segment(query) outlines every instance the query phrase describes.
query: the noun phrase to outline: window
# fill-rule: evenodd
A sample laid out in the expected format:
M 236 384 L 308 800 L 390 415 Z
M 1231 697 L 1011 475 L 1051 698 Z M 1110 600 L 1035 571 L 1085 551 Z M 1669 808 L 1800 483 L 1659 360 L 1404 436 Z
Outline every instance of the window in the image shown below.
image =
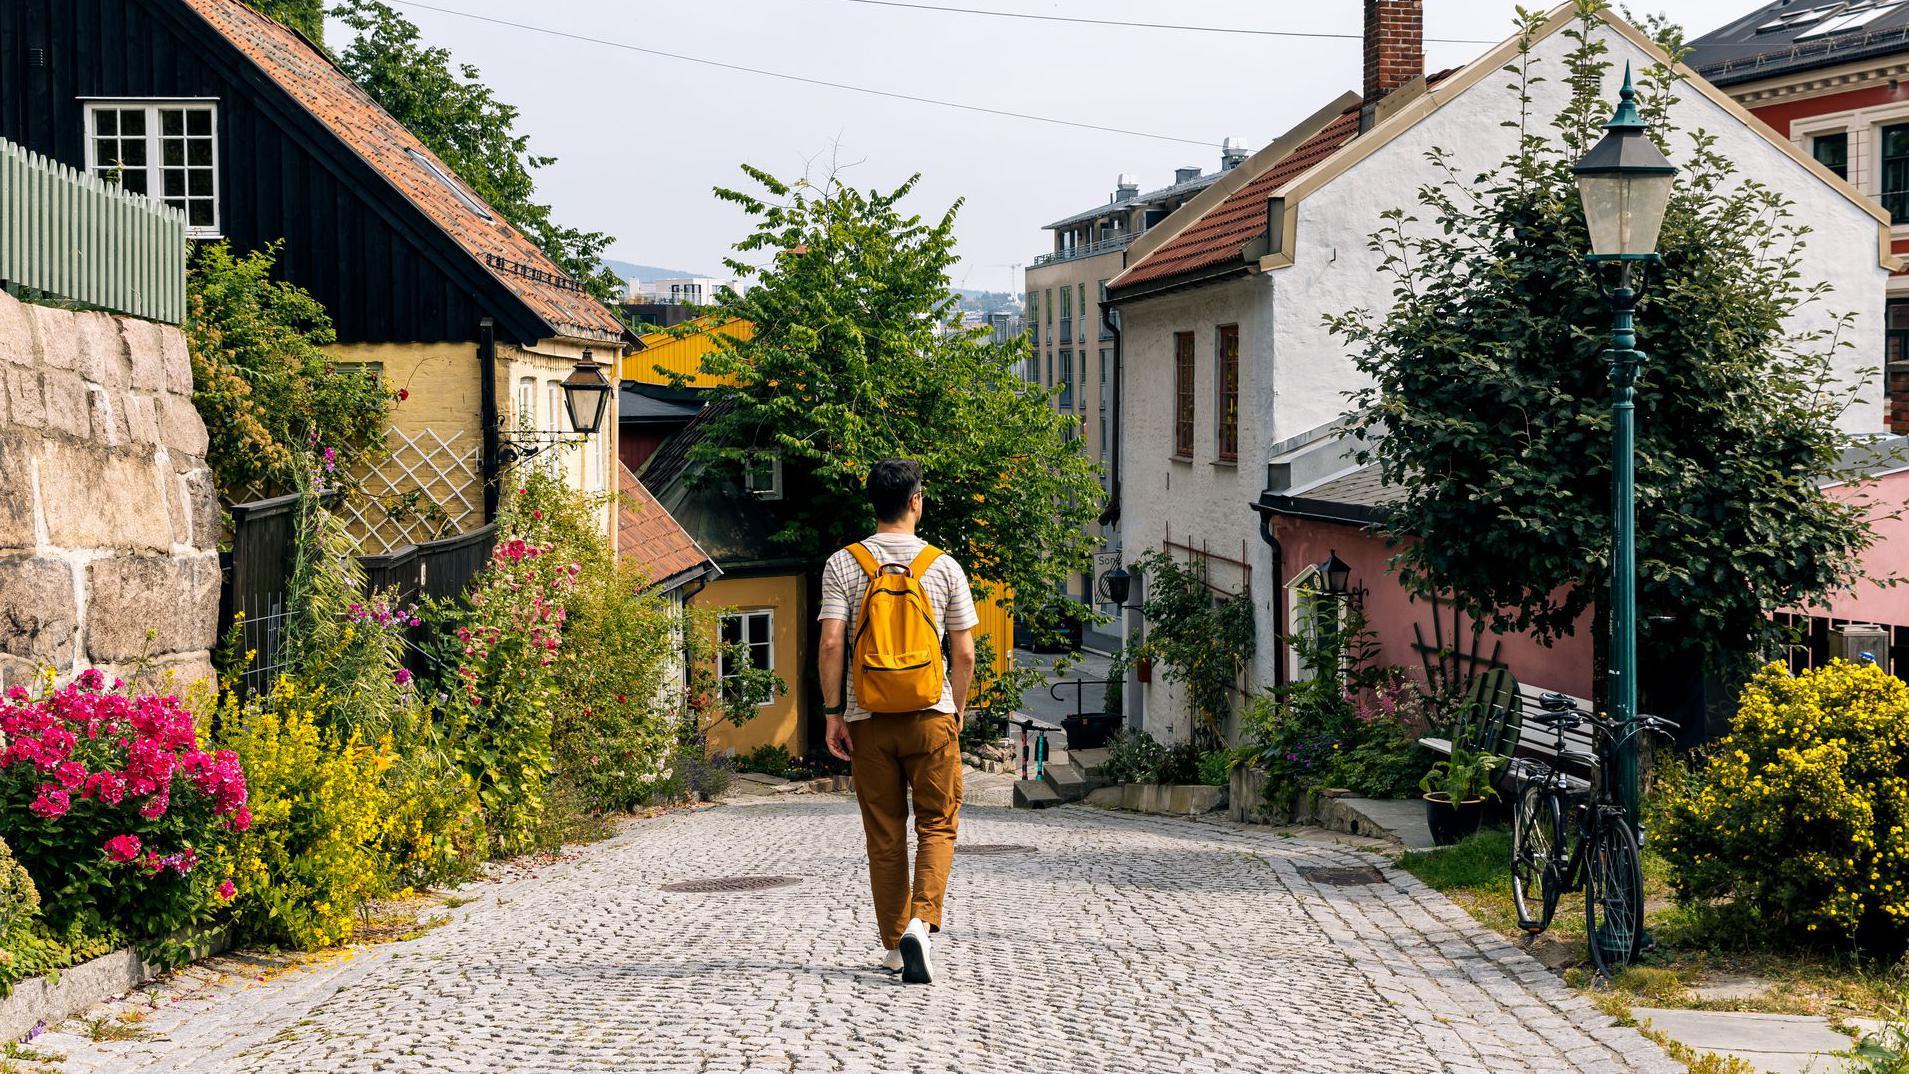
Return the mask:
M 1040 344 L 1040 293 L 1036 291 L 1028 291 L 1028 313 L 1027 324 L 1029 332 L 1030 344 L 1033 348 L 1038 348 Z
M 1218 329 L 1216 381 L 1216 454 L 1221 461 L 1237 461 L 1239 452 L 1238 417 L 1239 395 L 1239 382 L 1238 325 L 1224 325 Z
M 527 376 L 521 378 L 518 385 L 515 422 L 518 429 L 527 430 L 534 429 L 536 423 L 534 407 L 535 379 Z
M 1073 289 L 1064 286 L 1061 290 L 1060 332 L 1060 343 L 1072 343 Z
M 1812 154 L 1817 161 L 1841 178 L 1847 179 L 1849 133 L 1845 131 L 1815 136 L 1812 140 Z
M 430 174 L 437 181 L 451 192 L 465 208 L 485 221 L 491 221 L 495 218 L 472 193 L 423 153 L 413 148 L 406 148 L 406 155 Z
M 1309 565 L 1287 584 L 1289 637 L 1287 651 L 1290 682 L 1297 683 L 1314 679 L 1319 669 L 1305 658 L 1304 654 L 1315 649 L 1317 640 L 1343 628 L 1346 603 L 1324 592 L 1323 580 L 1317 566 Z
M 1175 415 L 1173 455 L 1177 458 L 1191 459 L 1193 455 L 1196 417 L 1194 350 L 1194 335 L 1190 332 L 1177 332 L 1174 337 L 1174 381 Z
M 764 454 L 753 457 L 745 464 L 744 473 L 745 488 L 759 498 L 766 500 L 779 500 L 783 497 L 781 461 L 778 457 Z
M 216 104 L 212 102 L 105 102 L 87 103 L 86 167 L 89 172 L 185 212 L 189 237 L 218 236 L 217 186 Z
M 382 383 L 383 362 L 337 362 L 332 365 L 333 371 L 340 374 L 367 376 L 375 383 Z
M 1113 333 L 1107 322 L 1109 318 L 1105 317 L 1104 308 L 1107 296 L 1107 279 L 1098 281 L 1098 300 L 1103 308 L 1096 316 L 1099 339 L 1106 340 L 1113 338 Z
M 1046 292 L 1046 299 L 1044 304 L 1047 312 L 1047 324 L 1051 326 L 1053 322 L 1054 309 L 1053 292 L 1050 287 Z
M 1890 212 L 1892 223 L 1898 224 L 1909 223 L 1909 123 L 1881 128 L 1880 132 L 1881 154 L 1881 204 Z
M 1043 382 L 1044 386 L 1051 387 L 1055 384 L 1055 368 L 1053 351 L 1049 351 L 1046 356 L 1046 363 L 1045 378 Z
M 1063 410 L 1073 410 L 1073 351 L 1063 348 L 1059 353 L 1059 393 L 1057 405 Z
M 771 671 L 774 667 L 773 614 L 770 609 L 722 615 L 720 623 L 720 636 L 722 651 L 719 657 L 719 672 L 726 694 L 731 693 L 747 667 L 759 671 Z M 776 699 L 772 696 L 762 704 L 771 703 Z

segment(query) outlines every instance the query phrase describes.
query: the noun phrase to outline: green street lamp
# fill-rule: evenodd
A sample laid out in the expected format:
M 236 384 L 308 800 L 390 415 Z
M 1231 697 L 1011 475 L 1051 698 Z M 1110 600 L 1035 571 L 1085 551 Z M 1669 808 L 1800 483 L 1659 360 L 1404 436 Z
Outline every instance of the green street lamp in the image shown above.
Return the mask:
M 1637 735 L 1622 735 L 1624 722 L 1636 719 L 1636 581 L 1634 515 L 1634 386 L 1643 355 L 1637 348 L 1633 317 L 1637 301 L 1632 272 L 1637 263 L 1659 260 L 1656 250 L 1677 170 L 1654 144 L 1637 110 L 1630 72 L 1627 64 L 1620 103 L 1602 138 L 1574 167 L 1592 248 L 1588 261 L 1619 263 L 1618 285 L 1606 293 L 1614 315 L 1610 349 L 1605 352 L 1612 389 L 1613 441 L 1613 546 L 1611 555 L 1608 712 L 1621 731 L 1615 778 L 1621 800 L 1634 829 L 1638 823 Z

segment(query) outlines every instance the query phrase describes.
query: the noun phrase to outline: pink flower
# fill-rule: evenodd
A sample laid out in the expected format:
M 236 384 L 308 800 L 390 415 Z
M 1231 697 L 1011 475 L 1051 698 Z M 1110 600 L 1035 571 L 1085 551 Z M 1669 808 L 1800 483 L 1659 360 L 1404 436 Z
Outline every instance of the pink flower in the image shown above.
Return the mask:
M 51 785 L 41 785 L 34 801 L 28 807 L 31 812 L 45 820 L 54 820 L 64 816 L 70 809 L 71 801 L 68 793 Z
M 80 674 L 78 681 L 82 688 L 93 691 L 100 690 L 104 683 L 104 676 L 98 669 L 90 668 Z
M 230 901 L 236 896 L 236 889 L 234 883 L 229 879 L 222 882 L 216 890 L 218 896 L 221 901 Z
M 123 863 L 129 862 L 138 857 L 142 849 L 141 840 L 134 834 L 122 834 L 108 839 L 105 844 L 106 855 L 114 862 Z
M 331 472 L 335 470 L 336 460 L 336 453 L 334 448 L 327 446 L 323 451 L 324 468 L 327 472 Z
M 139 813 L 144 819 L 155 820 L 164 816 L 169 806 L 169 796 L 164 793 L 154 795 L 143 805 L 139 809 Z
M 412 673 L 409 669 L 401 668 L 394 673 L 394 680 L 397 685 L 404 686 L 410 683 L 414 677 Z
M 68 760 L 57 766 L 55 770 L 55 777 L 62 788 L 70 792 L 81 789 L 87 778 L 86 766 L 77 761 Z

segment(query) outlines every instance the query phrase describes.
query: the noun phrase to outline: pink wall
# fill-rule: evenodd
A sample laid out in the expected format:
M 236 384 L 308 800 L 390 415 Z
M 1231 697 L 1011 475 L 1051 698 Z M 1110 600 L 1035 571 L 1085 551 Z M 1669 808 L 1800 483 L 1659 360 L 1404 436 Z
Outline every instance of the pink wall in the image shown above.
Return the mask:
M 1309 565 L 1321 562 L 1333 551 L 1352 567 L 1351 586 L 1363 590 L 1363 609 L 1379 646 L 1378 662 L 1406 668 L 1415 679 L 1422 676 L 1422 656 L 1414 646 L 1421 634 L 1428 645 L 1435 643 L 1433 605 L 1410 598 L 1387 565 L 1392 552 L 1381 539 L 1353 525 L 1280 517 L 1273 524 L 1284 555 L 1283 586 Z M 1490 658 L 1495 643 L 1499 644 L 1499 658 L 1522 683 L 1589 698 L 1592 690 L 1592 644 L 1588 614 L 1576 633 L 1547 648 L 1523 635 L 1484 635 L 1477 648 L 1480 658 Z M 1445 644 L 1469 653 L 1471 646 L 1468 634 L 1462 646 L 1453 646 L 1451 608 L 1438 610 Z M 1909 608 L 1909 592 L 1898 596 Z
M 1868 580 L 1857 583 L 1852 589 L 1833 595 L 1826 603 L 1805 609 L 1808 614 L 1866 623 L 1909 626 L 1909 585 L 1881 586 L 1874 579 L 1909 578 L 1909 519 L 1902 505 L 1909 502 L 1909 471 L 1883 475 L 1860 486 L 1844 485 L 1828 489 L 1829 494 L 1843 500 L 1867 504 L 1877 540 L 1863 556 Z

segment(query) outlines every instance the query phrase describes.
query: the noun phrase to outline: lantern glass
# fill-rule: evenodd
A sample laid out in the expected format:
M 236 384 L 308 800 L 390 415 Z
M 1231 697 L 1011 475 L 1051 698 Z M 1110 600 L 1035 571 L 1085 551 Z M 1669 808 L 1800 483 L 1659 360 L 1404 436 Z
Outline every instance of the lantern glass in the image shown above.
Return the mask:
M 1578 182 L 1584 214 L 1591 241 L 1592 256 L 1599 258 L 1640 258 L 1656 253 L 1675 175 L 1659 173 L 1602 172 L 1579 175 Z
M 607 405 L 611 386 L 602 373 L 602 368 L 586 355 L 562 383 L 566 409 L 573 429 L 585 435 L 595 434 L 601 425 Z
M 1318 569 L 1325 580 L 1325 589 L 1328 594 L 1335 597 L 1343 597 L 1350 592 L 1350 582 L 1351 566 L 1337 556 L 1335 551 L 1330 552 L 1326 560 L 1319 564 Z

